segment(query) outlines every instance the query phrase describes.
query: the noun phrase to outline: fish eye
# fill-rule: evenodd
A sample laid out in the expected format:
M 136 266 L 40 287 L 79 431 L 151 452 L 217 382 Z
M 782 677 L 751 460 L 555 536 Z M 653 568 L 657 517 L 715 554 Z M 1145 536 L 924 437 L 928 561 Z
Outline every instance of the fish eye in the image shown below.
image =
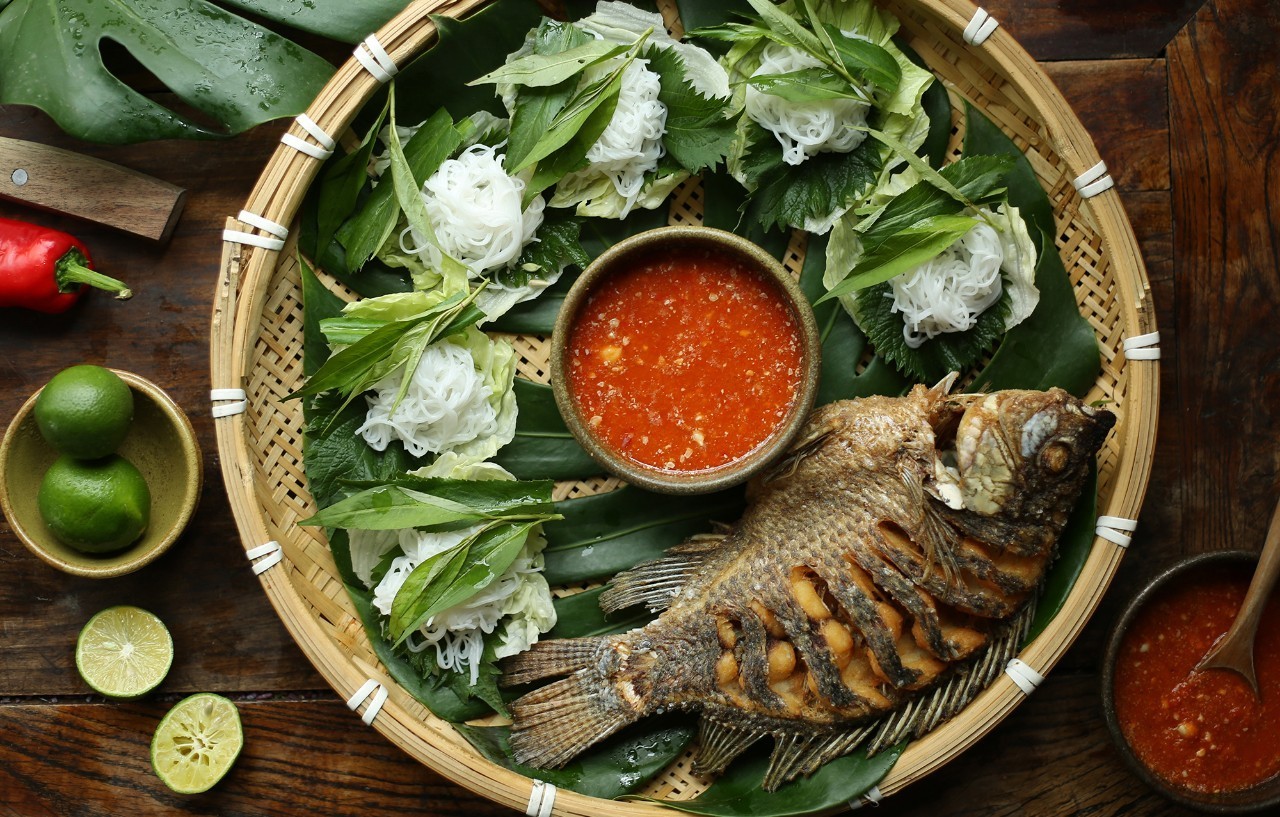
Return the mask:
M 1060 441 L 1055 441 L 1046 445 L 1041 452 L 1040 456 L 1042 464 L 1050 473 L 1057 474 L 1061 473 L 1069 466 L 1071 451 L 1070 446 Z

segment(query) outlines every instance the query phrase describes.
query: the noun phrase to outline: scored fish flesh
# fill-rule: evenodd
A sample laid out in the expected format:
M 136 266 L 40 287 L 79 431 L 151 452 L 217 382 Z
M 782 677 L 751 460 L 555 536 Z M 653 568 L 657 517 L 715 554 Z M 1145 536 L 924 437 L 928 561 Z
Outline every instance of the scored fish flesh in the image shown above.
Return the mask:
M 606 612 L 642 603 L 661 615 L 648 625 L 616 636 L 543 641 L 504 663 L 504 683 L 514 685 L 567 675 L 514 701 L 511 743 L 517 763 L 542 767 L 560 766 L 589 746 L 644 716 L 678 708 L 702 712 L 696 771 L 714 774 L 765 735 L 776 739 L 764 786 L 769 789 L 864 745 L 870 753 L 927 731 L 963 707 L 1004 668 L 1028 630 L 1037 593 L 1102 442 L 1116 417 L 1060 390 L 948 395 L 953 377 L 931 389 L 919 385 L 905 398 L 872 397 L 829 404 L 816 410 L 785 456 L 749 485 L 745 515 L 725 532 L 695 536 L 656 559 L 619 574 L 600 600 Z

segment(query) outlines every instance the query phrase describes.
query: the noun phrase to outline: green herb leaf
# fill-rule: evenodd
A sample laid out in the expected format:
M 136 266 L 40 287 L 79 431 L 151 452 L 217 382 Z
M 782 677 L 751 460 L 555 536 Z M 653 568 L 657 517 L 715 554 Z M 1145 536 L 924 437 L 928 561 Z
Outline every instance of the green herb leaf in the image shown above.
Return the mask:
M 650 48 L 645 55 L 650 70 L 658 74 L 660 79 L 659 101 L 668 108 L 663 143 L 670 155 L 674 157 L 685 170 L 696 173 L 719 164 L 729 152 L 736 131 L 736 121 L 728 116 L 728 100 L 702 96 L 688 83 L 684 61 L 676 50 L 671 48 Z
M 602 106 L 611 103 L 616 106 L 617 97 L 620 90 L 623 72 L 634 55 L 625 59 L 613 70 L 577 91 L 551 121 L 546 131 L 523 159 L 507 168 L 509 173 L 516 173 L 546 158 L 570 143 L 597 110 Z
M 577 75 L 590 66 L 619 55 L 627 50 L 630 46 L 614 44 L 604 40 L 591 39 L 578 46 L 553 54 L 532 53 L 512 61 L 485 75 L 468 83 L 469 85 L 492 84 L 509 84 L 536 88 L 557 85 Z
M 712 521 L 730 523 L 739 517 L 745 505 L 742 488 L 693 497 L 680 497 L 654 494 L 634 487 L 625 487 L 604 494 L 563 500 L 555 504 L 562 519 L 546 524 L 545 574 L 549 582 L 556 585 L 569 585 L 607 577 L 641 562 L 656 558 L 694 534 L 708 532 Z
M 792 102 L 810 102 L 843 99 L 868 102 L 868 95 L 823 67 L 813 67 L 780 74 L 756 74 L 744 81 L 763 93 L 782 98 Z
M 819 302 L 851 293 L 887 281 L 936 257 L 971 230 L 978 222 L 975 218 L 955 215 L 951 216 L 930 216 L 892 235 L 869 252 L 847 277 L 820 299 Z
M 488 714 L 489 708 L 479 700 L 472 699 L 467 690 L 456 684 L 457 673 L 424 674 L 418 665 L 407 658 L 401 650 L 393 650 L 384 633 L 382 616 L 372 603 L 372 594 L 352 571 L 348 534 L 342 530 L 335 530 L 330 537 L 330 548 L 340 575 L 374 652 L 391 677 L 409 694 L 438 717 L 455 724 Z
M 345 265 L 348 271 L 358 270 L 385 244 L 399 221 L 402 211 L 393 180 L 384 175 L 382 182 L 374 188 L 357 213 L 338 230 L 337 237 L 346 250 Z M 462 137 L 448 112 L 441 108 L 420 128 L 403 148 L 402 155 L 414 184 L 420 192 L 422 185 L 461 144 Z
M 513 386 L 519 408 L 515 438 L 497 453 L 493 460 L 518 478 L 581 479 L 600 474 L 603 470 L 578 443 L 566 426 L 558 410 L 550 387 L 516 377 Z
M 566 597 L 556 598 L 552 601 L 557 615 L 557 624 L 543 636 L 548 639 L 575 638 L 622 633 L 649 623 L 657 616 L 640 605 L 608 615 L 604 614 L 600 607 L 599 598 L 606 588 L 602 586 Z
M 397 646 L 434 616 L 466 600 L 485 588 L 506 571 L 524 546 L 531 531 L 538 521 L 494 525 L 465 540 L 456 547 L 425 560 L 412 572 L 394 598 L 389 624 L 393 645 Z
M 369 530 L 396 530 L 406 528 L 444 530 L 457 529 L 493 520 L 511 519 L 548 518 L 555 515 L 550 500 L 551 483 L 546 481 L 531 482 L 492 480 L 424 479 L 403 477 L 393 482 L 370 487 L 323 509 L 299 524 L 324 527 Z
M 804 25 L 781 9 L 770 0 L 748 0 L 751 6 L 769 28 L 790 38 L 801 48 L 813 56 L 825 60 L 826 54 L 821 42 L 815 34 L 807 29 Z
M 387 112 L 385 107 L 371 126 L 357 149 L 327 164 L 319 181 L 316 244 L 327 245 L 332 242 L 340 225 L 355 208 L 361 190 L 368 182 L 368 167 L 376 141 L 377 134 L 381 127 Z
M 506 156 L 506 165 L 514 168 L 521 164 L 546 132 L 556 116 L 573 96 L 577 82 L 567 80 L 553 86 L 538 88 L 519 88 L 516 94 Z M 534 54 L 552 56 L 574 48 L 592 40 L 586 32 L 570 24 L 544 19 L 534 35 L 532 46 Z
M 835 53 L 833 57 L 839 60 L 850 74 L 874 85 L 877 93 L 886 96 L 896 91 L 902 78 L 902 68 L 887 49 L 866 40 L 847 36 L 836 27 L 829 24 L 821 24 L 820 31 L 828 38 Z
M 872 140 L 866 140 L 849 153 L 824 153 L 811 157 L 797 167 L 781 162 L 781 153 L 772 135 L 753 123 L 750 130 L 754 135 L 748 159 L 753 166 L 756 188 L 747 207 L 747 219 L 767 229 L 775 227 L 804 228 L 806 223 L 827 218 L 832 213 L 855 202 L 875 184 L 882 166 L 880 152 Z
M 620 96 L 621 74 L 612 89 L 574 130 L 565 144 L 553 153 L 538 160 L 531 178 L 527 183 L 522 202 L 525 207 L 540 193 L 559 182 L 565 175 L 588 166 L 587 154 L 613 119 Z M 539 149 L 535 145 L 534 154 Z M 557 127 L 554 121 L 551 127 Z
M 868 252 L 873 252 L 877 246 L 899 232 L 924 219 L 959 214 L 965 205 L 935 185 L 924 183 L 917 183 L 891 201 L 870 227 L 863 232 L 863 242 Z M 938 174 L 960 192 L 963 197 L 980 204 L 990 203 L 997 197 L 1004 196 L 1013 160 L 1005 156 L 967 155 L 959 160 L 941 169 Z

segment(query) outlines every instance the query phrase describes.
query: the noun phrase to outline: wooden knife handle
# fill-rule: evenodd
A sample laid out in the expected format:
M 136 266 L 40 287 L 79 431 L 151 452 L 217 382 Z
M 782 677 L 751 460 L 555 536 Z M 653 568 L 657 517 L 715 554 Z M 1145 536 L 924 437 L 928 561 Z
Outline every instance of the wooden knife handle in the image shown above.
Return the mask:
M 83 218 L 161 242 L 168 240 L 183 208 L 186 191 L 154 177 L 99 159 L 74 152 L 22 140 L 0 137 L 0 196 L 34 206 Z

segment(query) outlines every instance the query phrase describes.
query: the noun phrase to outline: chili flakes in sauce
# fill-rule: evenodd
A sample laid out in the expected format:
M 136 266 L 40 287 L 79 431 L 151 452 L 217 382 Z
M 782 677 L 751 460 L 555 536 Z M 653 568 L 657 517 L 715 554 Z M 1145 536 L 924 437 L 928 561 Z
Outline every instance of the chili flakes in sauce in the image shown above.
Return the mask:
M 602 443 L 626 459 L 654 469 L 675 472 L 697 472 L 724 466 L 742 459 L 763 444 L 786 419 L 802 380 L 803 347 L 799 326 L 779 286 L 729 252 L 681 249 L 677 246 L 648 255 L 600 280 L 581 308 L 567 344 L 567 380 L 580 413 Z
M 1115 714 L 1131 750 L 1155 775 L 1172 784 L 1195 792 L 1222 793 L 1247 789 L 1280 773 L 1280 601 L 1273 595 L 1264 612 L 1255 645 L 1255 669 L 1261 693 L 1261 702 L 1237 673 L 1219 669 L 1192 672 L 1197 663 L 1229 628 L 1244 599 L 1250 578 L 1247 571 L 1219 569 L 1185 577 L 1159 594 L 1137 615 L 1118 651 L 1114 684 Z

